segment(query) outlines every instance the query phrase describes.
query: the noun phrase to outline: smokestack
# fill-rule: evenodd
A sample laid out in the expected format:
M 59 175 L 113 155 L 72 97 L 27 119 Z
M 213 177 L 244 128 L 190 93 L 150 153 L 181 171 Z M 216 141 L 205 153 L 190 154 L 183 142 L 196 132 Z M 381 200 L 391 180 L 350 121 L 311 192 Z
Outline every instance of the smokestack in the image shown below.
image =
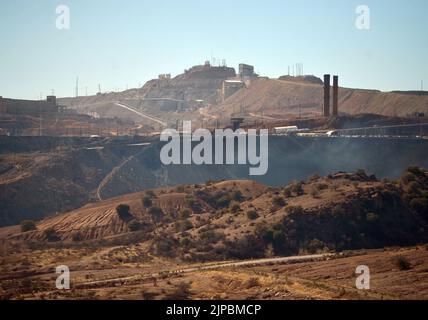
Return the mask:
M 333 116 L 338 116 L 338 80 L 338 76 L 336 75 L 334 76 L 333 77 Z
M 330 115 L 330 76 L 329 74 L 325 74 L 324 77 L 324 110 L 323 114 L 325 117 L 329 117 Z

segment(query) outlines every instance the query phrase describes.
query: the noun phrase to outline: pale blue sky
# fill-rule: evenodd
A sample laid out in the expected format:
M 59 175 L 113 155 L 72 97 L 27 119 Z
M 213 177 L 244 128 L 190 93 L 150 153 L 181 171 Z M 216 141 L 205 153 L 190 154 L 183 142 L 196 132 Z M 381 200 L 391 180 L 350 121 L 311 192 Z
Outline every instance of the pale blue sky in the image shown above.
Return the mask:
M 320 76 L 325 73 L 340 74 L 342 86 L 386 90 L 419 90 L 422 79 L 428 88 L 428 0 L 422 0 L 256 0 L 215 1 L 193 0 L 170 1 L 163 0 L 0 0 L 0 96 L 35 99 L 54 90 L 58 96 L 73 96 L 76 76 L 80 77 L 80 93 L 84 95 L 86 86 L 89 94 L 95 93 L 100 82 L 103 91 L 136 87 L 161 73 L 180 74 L 184 69 L 214 57 L 227 60 L 227 64 L 236 68 L 240 62 L 252 64 L 263 76 L 276 77 L 287 73 L 287 66 L 299 62 L 304 63 L 304 73 Z M 355 29 L 356 7 L 362 4 L 368 5 L 371 11 L 371 30 L 365 31 Z M 62 4 L 69 5 L 71 12 L 71 30 L 56 30 L 56 6 Z

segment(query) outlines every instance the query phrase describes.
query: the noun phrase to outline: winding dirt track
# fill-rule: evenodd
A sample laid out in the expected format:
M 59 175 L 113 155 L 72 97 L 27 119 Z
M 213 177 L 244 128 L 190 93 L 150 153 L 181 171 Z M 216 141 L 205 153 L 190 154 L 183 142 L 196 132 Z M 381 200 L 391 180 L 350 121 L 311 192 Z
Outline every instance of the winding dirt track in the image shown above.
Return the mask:
M 138 152 L 138 153 L 127 158 L 123 161 L 117 166 L 112 169 L 103 179 L 98 186 L 96 194 L 97 198 L 101 201 L 103 200 L 101 194 L 102 190 L 113 178 L 121 169 L 122 167 L 132 160 L 142 152 L 143 151 Z

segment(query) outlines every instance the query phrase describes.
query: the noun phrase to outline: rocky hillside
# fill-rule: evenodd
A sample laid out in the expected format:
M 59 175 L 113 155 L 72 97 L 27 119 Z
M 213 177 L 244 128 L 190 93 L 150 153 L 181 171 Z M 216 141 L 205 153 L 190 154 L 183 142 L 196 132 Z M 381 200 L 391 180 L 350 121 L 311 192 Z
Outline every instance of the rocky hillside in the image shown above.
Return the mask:
M 149 80 L 142 88 L 128 90 L 121 92 L 115 92 L 102 94 L 94 96 L 74 98 L 65 98 L 59 99 L 59 103 L 63 104 L 84 113 L 92 112 L 96 112 L 103 117 L 116 117 L 130 119 L 136 119 L 135 114 L 128 110 L 122 108 L 118 108 L 115 102 L 122 101 L 151 115 L 165 117 L 167 113 L 179 110 L 198 106 L 198 100 L 202 100 L 204 104 L 216 104 L 219 98 L 219 91 L 224 80 L 236 76 L 235 69 L 226 67 L 196 66 L 170 79 L 165 78 Z
M 243 110 L 244 113 L 258 117 L 264 116 L 265 120 L 301 116 L 320 116 L 323 103 L 323 86 L 321 80 L 316 81 L 312 78 L 295 78 L 286 76 L 279 79 L 270 79 L 262 78 L 255 80 L 245 89 L 239 91 L 220 104 L 211 107 L 209 113 L 214 116 L 226 116 Z M 367 90 L 344 88 L 339 89 L 339 104 L 340 112 L 350 114 L 370 113 L 391 116 L 405 116 L 419 112 L 428 113 L 428 96 L 422 92 L 382 92 L 375 90 Z
M 425 242 L 428 219 L 428 171 L 411 166 L 398 181 L 380 181 L 362 171 L 351 174 L 345 173 L 332 174 L 326 177 L 313 176 L 308 181 L 297 181 L 282 187 L 272 188 L 250 181 L 235 180 L 152 190 L 111 199 L 97 204 L 92 204 L 71 212 L 43 220 L 23 233 L 17 227 L 1 229 L 0 236 L 8 238 L 53 242 L 64 241 L 75 242 L 133 236 L 146 244 L 149 251 L 159 256 L 178 257 L 189 260 L 210 260 L 226 258 L 256 258 L 274 255 L 291 255 L 308 252 L 340 251 L 349 249 L 374 248 L 398 245 L 403 246 Z

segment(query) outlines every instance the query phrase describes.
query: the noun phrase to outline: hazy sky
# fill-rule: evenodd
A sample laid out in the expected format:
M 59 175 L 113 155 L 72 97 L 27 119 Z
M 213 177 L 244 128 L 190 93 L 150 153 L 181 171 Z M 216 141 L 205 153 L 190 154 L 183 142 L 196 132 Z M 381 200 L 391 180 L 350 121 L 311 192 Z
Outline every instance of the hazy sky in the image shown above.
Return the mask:
M 57 96 L 73 96 L 76 78 L 80 79 L 80 94 L 95 94 L 100 82 L 102 91 L 137 87 L 161 73 L 181 74 L 184 69 L 211 59 L 226 59 L 228 65 L 236 68 L 240 62 L 252 64 L 261 75 L 276 77 L 287 73 L 288 66 L 301 61 L 304 65 L 304 73 L 320 76 L 325 73 L 340 74 L 341 86 L 386 90 L 419 90 L 423 79 L 428 88 L 428 0 L 266 0 L 262 1 L 250 0 L 218 1 L 192 0 L 171 1 L 159 0 L 0 0 L 0 96 L 35 99 L 41 94 L 48 95 L 53 88 Z M 56 7 L 62 3 L 70 7 L 70 30 L 56 29 Z M 358 5 L 367 5 L 370 9 L 370 30 L 358 30 L 355 25 L 357 17 L 355 10 Z

